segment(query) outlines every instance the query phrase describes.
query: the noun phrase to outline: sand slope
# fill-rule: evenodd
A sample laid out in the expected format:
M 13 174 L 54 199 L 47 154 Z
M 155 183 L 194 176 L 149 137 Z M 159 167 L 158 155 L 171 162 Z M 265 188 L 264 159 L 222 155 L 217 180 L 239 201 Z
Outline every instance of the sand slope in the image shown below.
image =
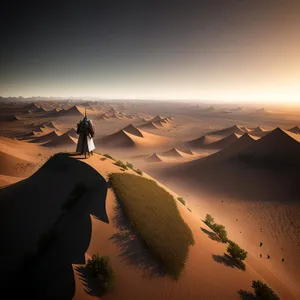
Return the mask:
M 195 148 L 202 148 L 219 140 L 221 139 L 218 137 L 207 135 L 204 136 L 200 137 L 196 139 L 189 141 L 186 142 L 190 147 Z
M 293 127 L 287 130 L 289 131 L 296 134 L 300 134 L 300 127 L 298 126 L 294 126 L 296 127 Z
M 209 133 L 209 135 L 215 135 L 224 136 L 222 137 L 227 136 L 233 134 L 238 134 L 242 135 L 244 132 L 239 126 L 235 125 L 234 126 L 220 130 Z
M 95 144 L 99 146 L 106 147 L 111 147 L 120 148 L 125 147 L 125 148 L 129 147 L 150 148 L 155 146 L 160 147 L 169 144 L 170 142 L 174 142 L 174 140 L 169 138 L 145 132 L 141 130 L 130 124 L 121 130 L 115 133 L 101 138 L 95 139 Z

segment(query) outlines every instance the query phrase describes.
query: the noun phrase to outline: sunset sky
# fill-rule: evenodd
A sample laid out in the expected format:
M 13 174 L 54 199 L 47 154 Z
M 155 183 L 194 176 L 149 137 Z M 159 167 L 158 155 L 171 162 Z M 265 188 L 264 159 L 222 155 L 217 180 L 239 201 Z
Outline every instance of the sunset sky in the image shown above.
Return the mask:
M 245 0 L 141 1 L 81 1 L 76 1 L 53 4 L 54 1 L 40 1 L 39 4 L 28 1 L 8 1 L 1 7 L 0 18 L 0 96 L 92 96 L 105 98 L 140 99 L 184 99 L 291 104 L 300 104 L 300 0 Z

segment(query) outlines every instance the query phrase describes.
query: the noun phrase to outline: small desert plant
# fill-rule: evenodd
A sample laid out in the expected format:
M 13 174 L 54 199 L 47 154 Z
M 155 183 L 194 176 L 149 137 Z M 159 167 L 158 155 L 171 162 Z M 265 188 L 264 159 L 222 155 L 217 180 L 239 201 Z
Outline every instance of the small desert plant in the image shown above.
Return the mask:
M 184 199 L 181 197 L 177 197 L 178 202 L 179 200 L 184 206 L 186 204 Z
M 127 171 L 125 169 L 121 168 L 120 167 L 120 171 Z
M 115 161 L 115 159 L 111 156 L 108 154 L 103 154 L 104 157 L 111 159 Z
M 278 295 L 276 295 L 274 291 L 266 284 L 259 280 L 257 281 L 253 280 L 252 283 L 252 287 L 254 290 L 255 294 L 258 299 L 265 300 L 278 300 L 280 299 Z
M 210 224 L 211 225 L 214 223 L 214 219 L 210 214 L 206 214 L 205 221 L 204 221 L 210 228 Z
M 66 202 L 63 203 L 61 207 L 64 210 L 70 210 L 76 203 L 85 193 L 87 191 L 87 187 L 82 183 L 77 183 Z
M 97 253 L 96 252 L 87 262 L 86 267 L 91 276 L 96 279 L 99 285 L 101 294 L 103 294 L 108 291 L 114 288 L 114 273 L 112 268 L 110 264 L 110 261 L 108 256 L 101 256 Z
M 115 165 L 116 165 L 126 170 L 128 169 L 126 165 L 120 160 L 116 161 Z
M 191 213 L 192 211 L 190 208 L 187 208 Z
M 101 161 L 104 161 L 108 158 L 105 157 L 100 158 Z
M 211 224 L 213 225 L 209 226 L 218 236 L 223 243 L 224 243 L 228 242 L 227 233 L 226 229 L 225 231 L 225 226 L 218 224 Z
M 143 172 L 139 169 L 135 169 L 137 170 L 134 170 L 137 174 L 142 175 L 143 175 Z
M 128 168 L 133 169 L 134 168 L 132 163 L 127 162 L 126 165 Z
M 243 250 L 239 245 L 231 241 L 227 248 L 227 251 L 234 259 L 239 260 L 245 260 L 247 256 L 247 251 Z

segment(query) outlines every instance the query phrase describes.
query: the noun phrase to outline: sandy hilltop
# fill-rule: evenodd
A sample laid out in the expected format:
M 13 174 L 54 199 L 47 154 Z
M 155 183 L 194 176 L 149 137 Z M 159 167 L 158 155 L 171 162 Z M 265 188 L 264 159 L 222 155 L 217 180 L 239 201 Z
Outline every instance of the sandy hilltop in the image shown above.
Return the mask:
M 1 252 L 3 259 L 1 271 L 1 288 L 17 297 L 29 294 L 34 299 L 195 299 L 253 299 L 252 280 L 263 280 L 284 300 L 300 299 L 300 194 L 298 185 L 300 162 L 300 140 L 299 113 L 294 113 L 234 105 L 205 104 L 140 101 L 88 101 L 69 99 L 2 99 L 0 103 L 0 172 Z M 123 204 L 117 187 L 113 185 L 111 174 L 129 175 L 130 181 L 151 179 L 172 197 L 165 202 L 179 212 L 177 216 L 169 216 L 166 210 L 162 219 L 144 220 L 145 229 L 170 226 L 169 235 L 157 236 L 162 246 L 172 245 L 172 221 L 182 220 L 194 239 L 185 249 L 186 256 L 179 276 L 176 281 L 162 268 L 163 260 L 154 255 L 145 235 L 141 232 L 138 224 L 130 220 L 130 209 Z M 90 277 L 84 265 L 96 253 L 108 256 L 115 274 L 114 289 L 101 296 L 96 283 Z M 229 238 L 248 252 L 244 271 L 226 254 L 227 244 L 219 241 L 212 229 L 203 222 L 206 214 L 212 215 L 217 223 L 224 224 Z M 93 121 L 96 131 L 94 139 L 97 151 L 87 160 L 75 153 L 77 140 L 76 125 L 86 114 Z M 154 198 L 160 197 L 158 191 L 128 184 L 123 195 L 132 191 L 135 201 L 144 201 L 151 192 Z M 151 201 L 138 206 L 138 212 L 152 215 Z M 23 279 L 16 285 L 16 274 Z M 173 235 L 179 240 L 187 237 Z M 168 252 L 180 253 L 174 248 Z

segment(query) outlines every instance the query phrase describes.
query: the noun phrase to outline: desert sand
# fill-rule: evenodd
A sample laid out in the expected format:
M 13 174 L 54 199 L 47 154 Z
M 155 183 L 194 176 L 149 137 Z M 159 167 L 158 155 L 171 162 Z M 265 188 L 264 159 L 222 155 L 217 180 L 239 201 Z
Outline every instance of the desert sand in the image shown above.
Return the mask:
M 1 255 L 5 258 L 1 272 L 1 283 L 4 289 L 14 286 L 13 275 L 23 263 L 34 255 L 41 234 L 53 226 L 58 234 L 58 238 L 50 249 L 46 249 L 27 271 L 22 289 L 38 299 L 83 299 L 98 298 L 97 289 L 89 279 L 84 267 L 86 260 L 96 252 L 110 257 L 116 276 L 116 289 L 105 295 L 103 299 L 243 299 L 240 290 L 251 291 L 251 280 L 263 279 L 284 299 L 300 299 L 300 259 L 300 195 L 298 185 L 300 143 L 299 113 L 271 111 L 267 108 L 241 107 L 237 105 L 200 104 L 139 101 L 47 101 L 6 102 L 0 105 L 0 193 L 2 240 Z M 127 172 L 135 174 L 132 170 L 122 171 L 112 160 L 104 158 L 100 153 L 108 153 L 117 159 L 132 162 L 134 166 L 143 170 L 143 176 L 155 180 L 177 198 L 182 196 L 187 202 L 186 206 L 176 202 L 182 216 L 193 232 L 195 245 L 191 248 L 186 266 L 179 280 L 175 281 L 158 272 L 158 265 L 140 243 L 132 230 L 130 239 L 126 239 L 128 228 L 124 225 L 128 222 L 111 188 L 107 185 L 109 172 Z M 224 260 L 226 245 L 210 239 L 210 229 L 201 221 L 208 212 L 227 228 L 229 237 L 247 250 L 246 271 L 239 270 Z M 74 153 L 78 137 L 75 128 L 86 112 L 96 126 L 96 152 L 86 160 Z M 78 182 L 88 185 L 88 190 L 67 216 L 60 216 L 60 208 Z

